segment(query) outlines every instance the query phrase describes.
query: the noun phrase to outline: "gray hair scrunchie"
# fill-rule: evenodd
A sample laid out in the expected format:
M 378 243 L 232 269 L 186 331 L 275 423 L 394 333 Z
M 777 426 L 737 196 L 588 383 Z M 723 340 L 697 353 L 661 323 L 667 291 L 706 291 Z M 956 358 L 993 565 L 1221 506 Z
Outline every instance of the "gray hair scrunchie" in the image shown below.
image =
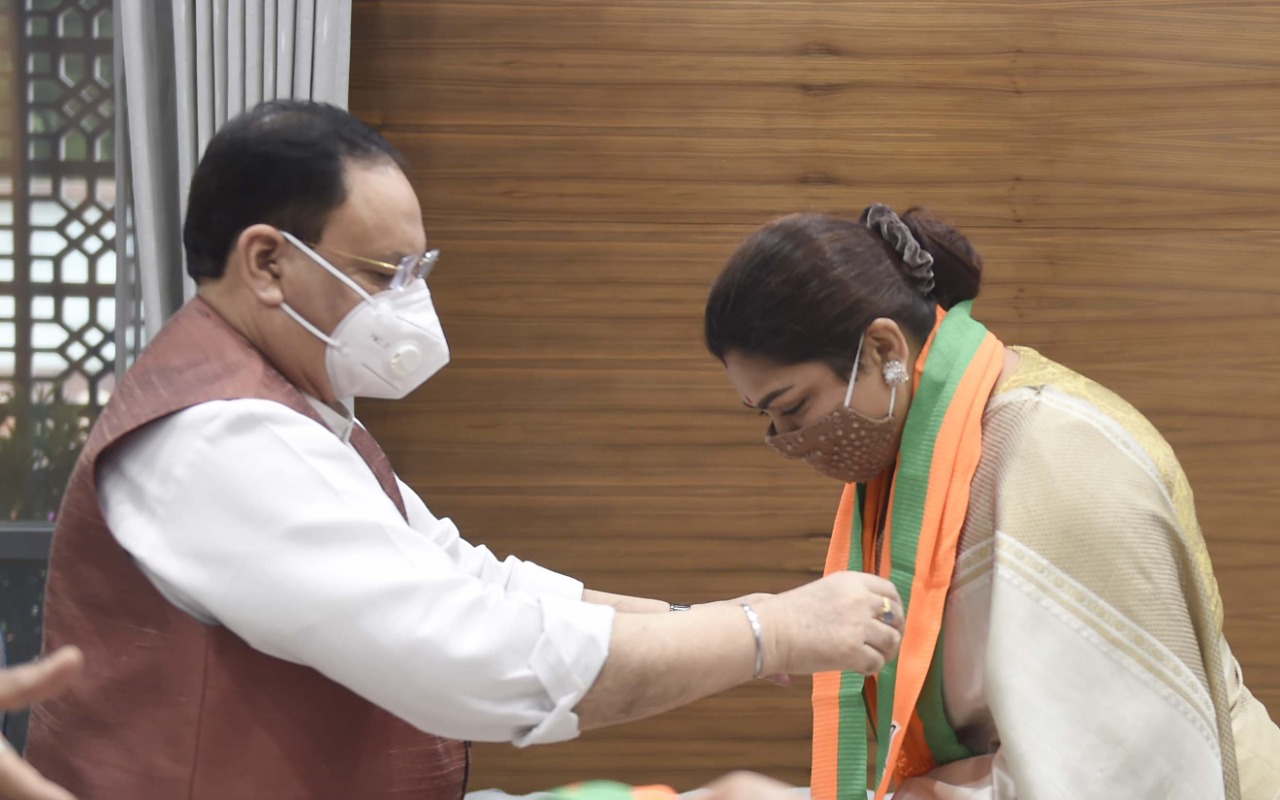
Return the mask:
M 923 249 L 906 224 L 889 206 L 877 202 L 868 207 L 865 213 L 867 227 L 878 232 L 882 238 L 892 245 L 907 267 L 907 274 L 921 294 L 928 295 L 935 287 L 932 255 Z

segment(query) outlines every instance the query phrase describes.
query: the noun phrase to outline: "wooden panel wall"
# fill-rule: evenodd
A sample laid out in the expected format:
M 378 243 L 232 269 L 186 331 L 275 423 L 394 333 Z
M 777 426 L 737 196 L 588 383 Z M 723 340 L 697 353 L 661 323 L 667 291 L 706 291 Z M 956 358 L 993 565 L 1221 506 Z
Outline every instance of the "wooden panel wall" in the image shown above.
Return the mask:
M 764 220 L 799 209 L 855 213 L 870 201 L 927 205 L 968 232 L 989 263 L 978 314 L 1006 341 L 1029 344 L 1115 388 L 1153 418 L 1176 447 L 1192 479 L 1228 610 L 1228 630 L 1253 688 L 1280 717 L 1280 142 L 1280 5 L 1270 2 L 1152 0 L 862 1 L 801 0 L 356 0 L 351 105 L 409 155 L 432 241 L 444 251 L 432 288 L 454 350 L 454 364 L 406 402 L 362 409 L 403 476 L 470 538 L 582 577 L 595 588 L 693 601 L 787 588 L 818 574 L 838 487 L 774 456 L 699 341 L 705 289 L 738 239 Z M 753 685 L 650 721 L 586 735 L 576 743 L 519 751 L 507 746 L 478 746 L 473 786 L 525 791 L 593 776 L 692 787 L 728 769 L 746 766 L 805 783 L 809 733 L 807 684 L 794 691 Z

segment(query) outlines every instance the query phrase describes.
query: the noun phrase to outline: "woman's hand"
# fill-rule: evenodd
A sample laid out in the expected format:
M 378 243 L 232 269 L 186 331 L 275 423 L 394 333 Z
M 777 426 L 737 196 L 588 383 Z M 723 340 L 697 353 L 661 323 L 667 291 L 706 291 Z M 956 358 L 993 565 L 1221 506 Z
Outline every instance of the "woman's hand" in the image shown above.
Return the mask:
M 769 777 L 754 772 L 738 771 L 727 775 L 718 779 L 706 787 L 707 793 L 699 796 L 697 800 L 796 800 L 796 788 Z

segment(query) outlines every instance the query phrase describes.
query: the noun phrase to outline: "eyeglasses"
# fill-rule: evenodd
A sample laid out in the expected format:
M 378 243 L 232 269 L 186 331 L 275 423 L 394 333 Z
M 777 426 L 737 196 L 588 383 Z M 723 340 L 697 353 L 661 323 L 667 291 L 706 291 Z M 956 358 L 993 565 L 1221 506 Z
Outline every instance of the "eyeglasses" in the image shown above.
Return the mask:
M 389 289 L 399 289 L 420 278 L 425 279 L 431 271 L 439 256 L 439 249 L 433 249 L 421 254 L 405 256 L 396 265 L 344 252 L 330 247 L 307 243 L 312 249 L 325 251 L 388 271 L 393 275 Z

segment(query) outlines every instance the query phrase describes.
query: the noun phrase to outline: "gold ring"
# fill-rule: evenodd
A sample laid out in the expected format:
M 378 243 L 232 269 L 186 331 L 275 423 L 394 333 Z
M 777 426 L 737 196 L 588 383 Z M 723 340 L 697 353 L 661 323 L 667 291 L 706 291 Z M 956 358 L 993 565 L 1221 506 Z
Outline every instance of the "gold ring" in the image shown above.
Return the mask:
M 886 624 L 892 625 L 893 621 L 893 612 L 891 603 L 887 597 L 882 597 L 882 607 L 880 616 L 880 620 Z

